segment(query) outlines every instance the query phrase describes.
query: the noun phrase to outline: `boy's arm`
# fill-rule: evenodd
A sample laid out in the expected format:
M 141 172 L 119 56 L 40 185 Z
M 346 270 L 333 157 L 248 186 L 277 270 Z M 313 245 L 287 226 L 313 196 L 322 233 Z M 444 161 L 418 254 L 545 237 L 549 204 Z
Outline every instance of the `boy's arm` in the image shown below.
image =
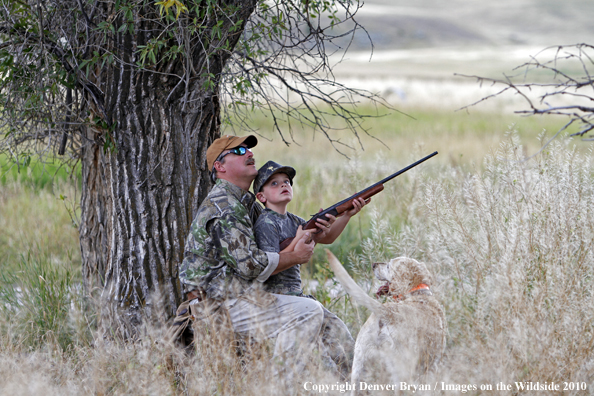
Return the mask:
M 306 231 L 302 229 L 302 228 L 301 224 L 298 228 L 297 232 L 289 246 L 288 246 L 279 253 L 288 253 L 293 251 L 298 241 L 305 235 Z
M 365 205 L 369 203 L 370 199 L 366 200 L 359 198 L 353 201 L 353 209 L 345 212 L 332 223 L 328 232 L 325 236 L 318 238 L 314 235 L 314 241 L 318 243 L 326 244 L 330 244 L 334 242 L 342 232 L 348 223 L 351 217 L 357 214 Z

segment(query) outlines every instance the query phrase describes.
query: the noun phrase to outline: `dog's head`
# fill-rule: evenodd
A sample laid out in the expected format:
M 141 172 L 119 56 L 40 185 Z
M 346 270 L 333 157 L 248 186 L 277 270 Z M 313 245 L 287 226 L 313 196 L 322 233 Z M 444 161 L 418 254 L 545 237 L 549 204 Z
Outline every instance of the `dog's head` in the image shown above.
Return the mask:
M 414 259 L 406 257 L 399 257 L 391 260 L 387 263 L 373 263 L 374 274 L 378 280 L 387 282 L 386 285 L 381 287 L 377 294 L 382 294 L 399 295 L 404 294 L 421 284 L 431 285 L 432 281 L 432 277 L 427 268 L 424 264 Z

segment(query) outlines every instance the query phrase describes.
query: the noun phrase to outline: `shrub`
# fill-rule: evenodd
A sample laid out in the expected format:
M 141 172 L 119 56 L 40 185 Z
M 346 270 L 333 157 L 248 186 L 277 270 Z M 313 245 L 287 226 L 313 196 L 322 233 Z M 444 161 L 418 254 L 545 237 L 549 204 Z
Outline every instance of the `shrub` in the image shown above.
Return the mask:
M 64 351 L 72 345 L 83 341 L 82 333 L 78 332 L 80 325 L 85 326 L 89 323 L 76 323 L 72 315 L 80 312 L 80 290 L 76 289 L 72 274 L 68 269 L 53 262 L 51 256 L 42 252 L 37 252 L 31 249 L 26 255 L 22 255 L 16 272 L 7 271 L 0 275 L 0 308 L 2 316 L 1 323 L 3 336 L 10 340 L 12 344 L 32 350 L 57 347 Z

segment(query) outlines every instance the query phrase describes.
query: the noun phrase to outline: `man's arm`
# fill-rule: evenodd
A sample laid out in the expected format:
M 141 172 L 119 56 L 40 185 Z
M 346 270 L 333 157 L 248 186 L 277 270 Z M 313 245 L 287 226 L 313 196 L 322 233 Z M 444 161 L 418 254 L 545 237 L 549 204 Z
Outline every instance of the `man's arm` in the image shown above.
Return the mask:
M 269 277 L 272 272 L 270 265 L 275 267 L 278 263 L 278 253 L 268 252 L 260 249 L 257 245 L 252 227 L 244 221 L 239 221 L 234 215 L 227 215 L 215 221 L 212 232 L 221 259 L 228 263 L 235 271 L 237 275 L 247 280 L 257 279 L 262 282 L 266 279 L 261 279 L 260 274 L 267 273 Z

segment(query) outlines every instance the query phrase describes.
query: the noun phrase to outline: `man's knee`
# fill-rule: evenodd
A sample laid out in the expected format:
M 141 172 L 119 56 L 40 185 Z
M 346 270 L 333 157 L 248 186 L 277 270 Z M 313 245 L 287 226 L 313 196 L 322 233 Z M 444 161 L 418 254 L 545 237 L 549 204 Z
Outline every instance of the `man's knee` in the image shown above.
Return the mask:
M 324 308 L 322 304 L 317 301 L 309 299 L 301 299 L 304 301 L 299 303 L 303 307 L 302 310 L 303 312 L 307 312 L 311 317 L 313 319 L 322 323 L 324 319 Z
M 303 300 L 302 304 L 308 307 L 311 311 L 316 313 L 316 315 L 320 315 L 324 316 L 324 309 L 322 304 L 317 301 L 309 299 L 299 298 Z
M 292 296 L 282 296 L 279 300 L 281 314 L 287 318 L 292 317 L 295 324 L 296 323 L 301 323 L 301 325 L 306 325 L 309 330 L 313 332 L 318 331 L 321 329 L 324 318 L 324 310 L 322 305 L 317 301 L 305 298 Z

